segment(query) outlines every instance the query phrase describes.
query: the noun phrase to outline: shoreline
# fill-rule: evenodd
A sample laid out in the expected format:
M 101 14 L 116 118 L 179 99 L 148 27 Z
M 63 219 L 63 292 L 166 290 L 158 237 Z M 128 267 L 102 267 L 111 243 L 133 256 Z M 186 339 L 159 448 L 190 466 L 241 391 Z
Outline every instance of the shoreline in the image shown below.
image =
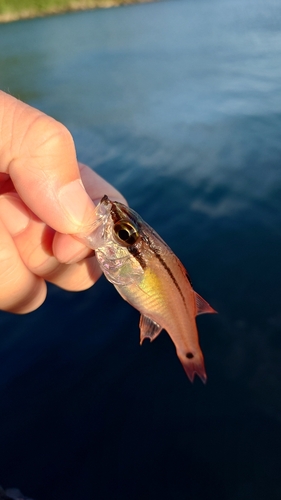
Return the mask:
M 13 22 L 21 20 L 30 19 L 49 16 L 63 14 L 70 12 L 84 11 L 86 10 L 103 9 L 135 4 L 146 3 L 151 3 L 158 0 L 69 0 L 69 4 L 65 6 L 61 7 L 56 7 L 56 6 L 45 9 L 39 10 L 35 8 L 18 10 L 18 12 L 12 11 L 4 13 L 0 13 L 0 24 L 5 23 Z

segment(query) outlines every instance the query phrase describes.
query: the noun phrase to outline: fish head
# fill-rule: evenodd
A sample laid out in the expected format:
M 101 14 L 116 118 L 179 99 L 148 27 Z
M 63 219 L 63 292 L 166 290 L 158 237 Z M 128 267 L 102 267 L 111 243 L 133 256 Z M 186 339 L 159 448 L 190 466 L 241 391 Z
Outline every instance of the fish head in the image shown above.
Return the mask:
M 140 247 L 142 246 L 140 217 L 133 211 L 121 203 L 111 201 L 105 194 L 96 208 L 96 221 L 93 227 L 93 231 L 88 236 L 79 237 L 86 245 L 94 249 L 98 261 L 102 270 L 109 281 L 116 285 L 122 285 L 131 283 L 141 277 L 143 273 L 143 268 L 139 259 L 135 257 L 140 254 Z
M 132 209 L 119 202 L 113 202 L 108 199 L 105 195 L 99 204 L 107 206 L 110 204 L 110 212 L 105 229 L 105 238 L 111 241 L 111 243 L 115 243 L 123 247 L 132 249 L 132 247 L 136 246 L 140 243 L 141 235 L 141 219 Z

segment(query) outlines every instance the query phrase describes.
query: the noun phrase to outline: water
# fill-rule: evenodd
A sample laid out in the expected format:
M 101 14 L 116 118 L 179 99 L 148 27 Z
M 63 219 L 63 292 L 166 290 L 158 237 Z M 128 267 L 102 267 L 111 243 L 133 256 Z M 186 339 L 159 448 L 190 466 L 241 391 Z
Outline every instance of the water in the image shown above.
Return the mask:
M 280 312 L 281 272 L 281 109 L 280 2 L 241 0 L 171 0 L 166 2 L 73 14 L 0 25 L 0 87 L 57 118 L 70 128 L 75 140 L 79 157 L 120 189 L 132 206 L 162 235 L 188 268 L 195 287 L 220 313 L 197 319 L 209 380 L 205 387 L 198 381 L 190 385 L 165 332 L 151 345 L 138 346 L 138 313 L 127 305 L 104 279 L 84 293 L 68 293 L 51 286 L 46 303 L 37 311 L 22 318 L 0 313 L 0 484 L 17 487 L 37 500 L 91 498 L 95 499 L 256 500 L 279 500 L 281 495 L 280 460 L 281 438 L 281 316 Z

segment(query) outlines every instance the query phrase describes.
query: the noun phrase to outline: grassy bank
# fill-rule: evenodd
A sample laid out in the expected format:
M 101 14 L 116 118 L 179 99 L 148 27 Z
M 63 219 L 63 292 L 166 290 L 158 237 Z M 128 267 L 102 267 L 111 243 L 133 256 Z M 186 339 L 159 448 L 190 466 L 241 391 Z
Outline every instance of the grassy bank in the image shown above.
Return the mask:
M 153 1 L 154 0 L 0 0 L 0 22 L 7 22 L 27 18 L 36 17 L 78 10 L 83 10 L 95 8 L 107 8 L 122 5 L 137 3 L 141 3 Z

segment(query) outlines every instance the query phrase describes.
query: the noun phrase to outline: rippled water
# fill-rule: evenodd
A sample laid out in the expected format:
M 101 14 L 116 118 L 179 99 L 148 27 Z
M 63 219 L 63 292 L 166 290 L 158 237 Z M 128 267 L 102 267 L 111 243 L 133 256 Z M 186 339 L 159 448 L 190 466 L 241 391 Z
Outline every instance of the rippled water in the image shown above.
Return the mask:
M 281 55 L 281 4 L 276 0 L 199 0 L 172 0 L 164 2 L 73 14 L 0 25 L 0 87 L 61 120 L 73 132 L 79 156 L 121 190 L 131 204 L 167 241 L 189 270 L 195 288 L 220 312 L 217 316 L 199 317 L 198 324 L 209 379 L 205 387 L 198 381 L 190 385 L 165 332 L 151 345 L 138 346 L 138 313 L 128 306 L 103 278 L 93 289 L 76 295 L 50 287 L 48 299 L 39 310 L 23 318 L 0 313 L 0 484 L 17 487 L 37 500 L 91 498 L 95 499 L 256 500 L 280 500 L 281 490 L 281 315 L 280 311 L 281 253 Z

